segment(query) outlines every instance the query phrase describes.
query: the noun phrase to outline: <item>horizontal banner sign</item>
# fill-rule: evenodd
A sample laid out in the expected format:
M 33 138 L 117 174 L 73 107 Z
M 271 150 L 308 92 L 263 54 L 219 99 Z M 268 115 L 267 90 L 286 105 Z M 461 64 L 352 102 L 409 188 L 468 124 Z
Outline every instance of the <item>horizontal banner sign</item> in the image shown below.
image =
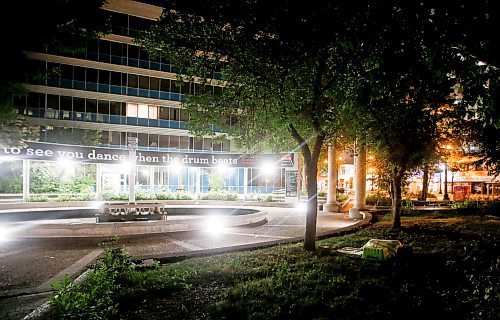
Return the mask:
M 223 165 L 234 167 L 260 167 L 264 165 L 272 165 L 278 167 L 294 167 L 294 153 L 281 155 L 275 154 L 246 155 L 242 154 L 222 153 L 192 153 L 149 151 L 145 151 L 137 150 L 135 154 L 135 160 L 138 165 L 146 165 L 169 166 L 180 164 L 192 167 L 209 167 Z M 129 150 L 97 147 L 80 146 L 38 142 L 26 142 L 26 147 L 0 147 L 0 157 L 9 159 L 23 159 L 52 161 L 69 160 L 78 162 L 95 163 L 122 164 L 130 161 Z

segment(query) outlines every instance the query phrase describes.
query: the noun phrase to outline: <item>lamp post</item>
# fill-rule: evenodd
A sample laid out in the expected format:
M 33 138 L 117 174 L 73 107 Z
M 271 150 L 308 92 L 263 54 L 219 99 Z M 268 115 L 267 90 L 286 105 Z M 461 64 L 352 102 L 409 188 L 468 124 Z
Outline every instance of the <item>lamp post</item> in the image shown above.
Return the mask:
M 441 179 L 441 170 L 439 173 L 439 192 L 437 193 L 442 194 Z
M 444 167 L 444 176 L 445 180 L 444 181 L 444 193 L 443 200 L 449 200 L 448 190 L 447 185 L 447 166 L 448 168 L 447 162 L 445 162 Z
M 127 142 L 128 140 L 129 156 L 129 161 L 130 165 L 129 172 L 129 203 L 135 203 L 136 201 L 135 189 L 136 173 L 136 152 L 138 145 L 138 138 L 136 137 L 128 137 Z
M 447 179 L 448 167 L 447 160 L 445 160 L 444 165 L 444 178 L 445 176 L 444 184 L 444 193 L 443 200 L 450 200 L 449 197 L 448 192 Z M 453 148 L 451 145 L 446 145 L 445 147 L 450 153 Z

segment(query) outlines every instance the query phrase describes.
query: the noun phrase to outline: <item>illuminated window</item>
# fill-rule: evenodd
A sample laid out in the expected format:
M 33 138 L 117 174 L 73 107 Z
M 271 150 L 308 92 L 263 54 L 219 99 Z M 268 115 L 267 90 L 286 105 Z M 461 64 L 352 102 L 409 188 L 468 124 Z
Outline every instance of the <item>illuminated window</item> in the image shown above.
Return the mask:
M 129 117 L 147 118 L 152 119 L 158 119 L 158 107 L 156 106 L 152 106 L 145 104 L 141 104 L 127 103 L 127 111 L 126 115 Z
M 127 103 L 127 111 L 126 116 L 131 117 L 137 117 L 138 113 L 137 110 L 138 108 L 137 104 L 135 104 Z
M 148 105 L 144 104 L 139 104 L 138 106 L 137 117 L 142 118 L 148 118 Z

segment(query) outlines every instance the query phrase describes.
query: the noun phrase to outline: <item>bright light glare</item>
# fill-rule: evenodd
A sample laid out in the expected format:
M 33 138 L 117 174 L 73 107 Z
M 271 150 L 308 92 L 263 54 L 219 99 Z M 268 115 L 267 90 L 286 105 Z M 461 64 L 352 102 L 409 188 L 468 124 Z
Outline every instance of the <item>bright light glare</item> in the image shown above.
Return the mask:
M 302 202 L 298 202 L 296 205 L 296 208 L 303 210 L 306 210 L 307 208 L 307 202 L 301 201 Z
M 177 172 L 183 168 L 183 164 L 179 162 L 178 163 L 177 161 L 172 163 L 171 168 L 172 169 Z
M 124 161 L 120 163 L 120 165 L 123 170 L 124 171 L 128 171 L 126 172 L 130 171 L 130 170 L 135 163 L 132 161 Z
M 229 167 L 227 165 L 223 164 L 219 164 L 216 168 L 217 172 L 220 174 L 225 174 L 229 171 Z
M 9 240 L 11 239 L 10 234 L 10 229 L 7 228 L 3 226 L 0 226 L 0 242 L 10 241 Z
M 58 160 L 58 164 L 63 168 L 66 170 L 70 170 L 74 168 L 75 164 L 71 159 L 65 158 L 59 158 Z
M 224 218 L 222 216 L 218 215 L 212 215 L 214 216 L 209 216 L 206 220 L 206 222 L 205 231 L 210 233 L 215 234 L 221 233 L 224 229 L 226 222 Z
M 260 168 L 262 170 L 262 174 L 266 176 L 270 176 L 274 173 L 276 168 L 274 164 L 271 162 L 266 162 L 262 164 Z

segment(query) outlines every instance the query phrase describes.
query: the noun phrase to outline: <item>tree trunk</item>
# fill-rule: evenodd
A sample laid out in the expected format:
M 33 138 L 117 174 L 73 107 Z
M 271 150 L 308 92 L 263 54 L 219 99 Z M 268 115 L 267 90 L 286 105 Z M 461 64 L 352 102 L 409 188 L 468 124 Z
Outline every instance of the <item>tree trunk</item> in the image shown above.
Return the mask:
M 308 200 L 307 202 L 306 223 L 306 229 L 304 243 L 304 249 L 310 251 L 315 250 L 317 215 L 317 165 L 321 149 L 324 139 L 324 133 L 320 130 L 316 130 L 317 133 L 312 152 L 309 144 L 303 139 L 292 124 L 289 124 L 289 130 L 293 137 L 301 148 L 301 151 L 303 155 L 306 175 L 306 184 Z
M 426 201 L 427 196 L 428 192 L 429 178 L 429 166 L 425 165 L 423 169 L 423 173 L 422 188 L 421 194 L 419 200 L 422 201 Z
M 392 206 L 393 222 L 393 229 L 401 229 L 401 212 L 402 190 L 402 179 L 404 170 L 400 168 L 394 170 L 392 182 L 393 188 Z
M 307 180 L 307 191 L 308 199 L 307 203 L 306 224 L 306 228 L 304 244 L 304 249 L 310 251 L 315 250 L 316 235 L 317 215 L 317 163 L 318 159 L 311 158 L 308 162 L 305 161 L 305 165 Z

